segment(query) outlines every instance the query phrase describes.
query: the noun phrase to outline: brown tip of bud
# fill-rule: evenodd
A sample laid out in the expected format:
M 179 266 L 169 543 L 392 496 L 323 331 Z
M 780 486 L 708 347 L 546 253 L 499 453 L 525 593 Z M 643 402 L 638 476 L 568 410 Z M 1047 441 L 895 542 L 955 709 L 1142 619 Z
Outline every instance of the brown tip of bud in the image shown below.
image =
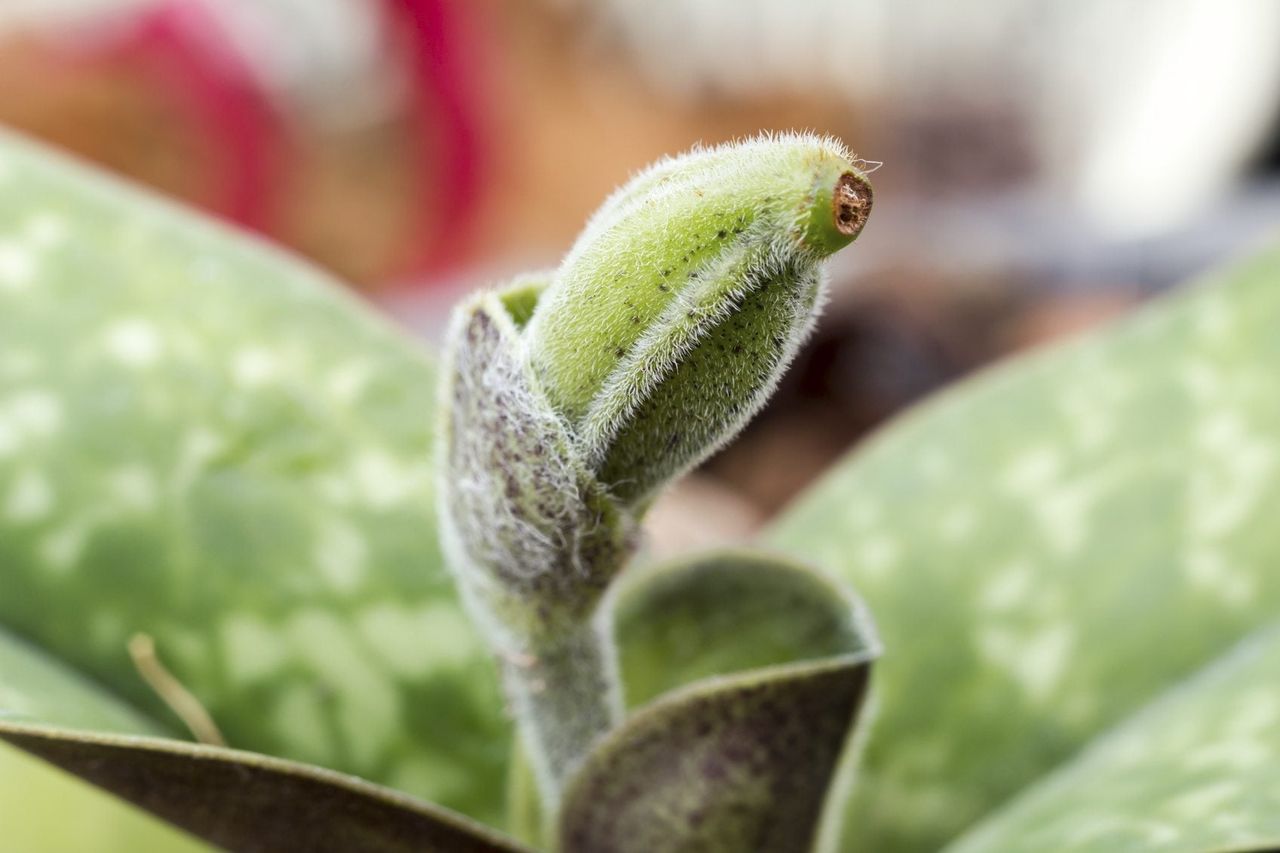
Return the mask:
M 835 226 L 840 233 L 847 236 L 856 236 L 863 227 L 869 215 L 872 204 L 872 191 L 870 185 L 851 172 L 845 172 L 839 177 L 833 196 L 833 205 Z

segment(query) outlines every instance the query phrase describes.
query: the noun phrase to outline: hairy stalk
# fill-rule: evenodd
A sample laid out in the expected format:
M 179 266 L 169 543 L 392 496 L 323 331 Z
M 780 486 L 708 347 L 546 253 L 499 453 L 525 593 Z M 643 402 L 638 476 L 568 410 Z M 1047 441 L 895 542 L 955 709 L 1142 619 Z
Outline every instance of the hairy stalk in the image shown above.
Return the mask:
M 522 742 L 540 790 L 545 825 L 549 825 L 558 810 L 562 789 L 598 739 L 619 723 L 624 715 L 616 649 L 606 625 L 599 618 L 587 621 L 552 644 L 526 655 L 504 658 L 502 669 L 507 692 L 521 727 Z

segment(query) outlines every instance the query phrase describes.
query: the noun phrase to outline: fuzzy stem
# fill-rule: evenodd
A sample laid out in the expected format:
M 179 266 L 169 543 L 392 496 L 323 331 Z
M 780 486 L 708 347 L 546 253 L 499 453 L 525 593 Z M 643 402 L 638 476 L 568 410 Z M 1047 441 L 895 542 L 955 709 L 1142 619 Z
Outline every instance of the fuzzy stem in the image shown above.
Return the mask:
M 508 694 L 538 787 L 547 824 L 555 819 L 562 789 L 597 740 L 620 722 L 623 714 L 618 663 L 610 629 L 598 618 L 586 622 L 551 645 L 531 650 L 528 654 L 503 657 L 503 672 Z

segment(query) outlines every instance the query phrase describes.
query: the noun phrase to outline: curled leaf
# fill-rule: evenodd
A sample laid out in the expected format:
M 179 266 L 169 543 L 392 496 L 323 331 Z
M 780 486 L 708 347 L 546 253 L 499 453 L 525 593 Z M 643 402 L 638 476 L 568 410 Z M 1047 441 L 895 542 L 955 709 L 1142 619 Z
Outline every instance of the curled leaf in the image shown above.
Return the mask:
M 455 310 L 441 399 L 439 510 L 442 538 L 451 569 L 483 628 L 499 651 L 514 655 L 551 644 L 590 617 L 609 582 L 630 553 L 635 521 L 619 508 L 583 464 L 576 441 L 564 422 L 549 406 L 521 360 L 520 330 L 498 294 L 482 293 Z M 524 287 L 511 300 L 519 304 Z
M 108 790 L 198 836 L 234 851 L 308 850 L 319 851 L 428 851 L 432 853 L 497 853 L 522 849 L 475 823 L 392 790 L 317 767 L 234 750 L 152 738 L 87 733 L 18 723 L 0 723 L 0 738 Z
M 744 552 L 726 552 L 637 572 L 627 580 L 613 605 L 629 698 L 642 701 L 659 692 L 595 748 L 566 791 L 559 827 L 559 844 L 564 851 L 762 850 L 809 851 L 820 832 L 824 805 L 867 692 L 871 662 L 879 648 L 868 622 L 847 591 L 799 566 L 772 557 Z

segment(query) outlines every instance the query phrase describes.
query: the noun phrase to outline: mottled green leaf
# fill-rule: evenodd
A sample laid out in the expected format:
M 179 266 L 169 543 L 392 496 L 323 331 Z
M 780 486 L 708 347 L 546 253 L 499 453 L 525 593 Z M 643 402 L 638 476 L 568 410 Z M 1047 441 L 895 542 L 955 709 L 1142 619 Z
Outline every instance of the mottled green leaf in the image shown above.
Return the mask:
M 493 666 L 458 604 L 438 557 L 432 502 L 433 368 L 426 357 L 323 275 L 242 235 L 10 137 L 0 139 L 0 622 L 172 728 L 178 723 L 135 671 L 125 646 L 136 631 L 153 636 L 160 659 L 204 705 L 231 745 L 332 767 L 448 804 L 478 817 L 497 817 L 509 736 Z
M 25 643 L 0 632 L 0 739 L 53 763 L 205 839 L 233 850 L 277 850 L 496 851 L 516 849 L 492 832 L 461 817 L 394 791 L 327 770 L 255 754 L 155 737 L 160 728 L 117 699 Z M 133 842 L 162 841 L 166 836 L 143 826 Z M 81 801 L 74 795 L 62 805 L 70 814 Z
M 590 851 L 750 850 L 801 851 L 810 849 L 819 832 L 823 805 L 864 698 L 877 643 L 869 623 L 847 591 L 798 565 L 762 554 L 726 552 L 636 571 L 617 594 L 615 614 L 629 699 L 640 708 L 597 746 L 566 791 L 560 829 L 560 848 L 575 853 Z
M 1016 799 L 948 849 L 948 853 L 1009 853 L 1032 851 L 1155 853 L 1159 851 L 1272 851 L 1280 849 L 1280 628 L 1271 628 L 1248 640 L 1220 661 L 1092 743 L 1083 754 Z
M 1271 249 L 1100 333 L 996 369 L 926 404 L 882 432 L 780 521 L 770 541 L 850 579 L 865 596 L 891 653 L 878 672 L 878 715 L 868 741 L 847 823 L 846 847 L 878 851 L 935 850 L 958 831 L 1071 755 L 1087 740 L 1223 652 L 1280 607 L 1280 528 L 1273 522 L 1280 497 L 1280 249 Z

